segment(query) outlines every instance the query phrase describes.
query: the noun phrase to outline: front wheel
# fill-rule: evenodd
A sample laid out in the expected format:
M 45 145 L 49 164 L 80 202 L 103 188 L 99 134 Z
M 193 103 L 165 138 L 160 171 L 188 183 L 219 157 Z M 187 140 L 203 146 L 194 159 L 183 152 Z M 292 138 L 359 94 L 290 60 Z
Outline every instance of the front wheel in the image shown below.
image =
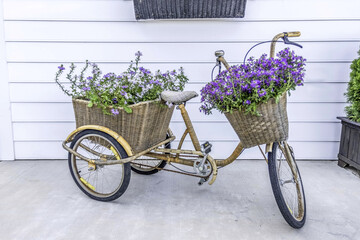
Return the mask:
M 91 198 L 100 201 L 111 201 L 120 197 L 126 190 L 129 184 L 131 173 L 130 163 L 109 165 L 99 165 L 93 164 L 81 159 L 70 153 L 69 152 L 68 159 L 69 169 L 76 184 L 83 192 Z M 70 148 L 82 155 L 91 159 L 100 161 L 117 160 L 126 158 L 128 156 L 123 147 L 111 136 L 103 132 L 96 130 L 84 130 L 76 135 L 71 143 Z
M 294 228 L 300 228 L 305 224 L 306 216 L 306 204 L 304 191 L 300 173 L 289 145 L 285 142 L 273 144 L 272 152 L 269 152 L 268 157 L 268 165 L 271 184 L 275 199 L 282 215 L 288 224 Z

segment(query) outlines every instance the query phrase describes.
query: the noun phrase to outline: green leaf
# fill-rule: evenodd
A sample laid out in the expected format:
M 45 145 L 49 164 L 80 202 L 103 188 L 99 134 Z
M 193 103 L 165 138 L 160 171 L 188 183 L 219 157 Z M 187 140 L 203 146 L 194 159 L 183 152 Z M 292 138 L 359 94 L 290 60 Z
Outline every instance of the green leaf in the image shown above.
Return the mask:
M 132 113 L 132 109 L 126 106 L 125 105 L 124 110 L 128 113 Z
M 91 101 L 90 100 L 87 106 L 90 108 L 93 106 L 93 102 Z

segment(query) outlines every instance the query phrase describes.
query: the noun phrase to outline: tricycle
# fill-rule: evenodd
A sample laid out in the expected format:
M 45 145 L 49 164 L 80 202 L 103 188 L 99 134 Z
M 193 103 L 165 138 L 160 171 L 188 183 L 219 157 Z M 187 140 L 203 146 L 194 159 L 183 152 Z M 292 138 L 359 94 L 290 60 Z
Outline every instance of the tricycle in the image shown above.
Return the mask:
M 177 148 L 170 148 L 176 138 L 169 128 L 160 141 L 144 150 L 138 151 L 133 151 L 134 146 L 130 146 L 126 139 L 110 128 L 98 125 L 84 125 L 79 127 L 69 135 L 63 143 L 63 147 L 69 152 L 68 161 L 71 174 L 77 186 L 87 195 L 91 198 L 100 201 L 111 201 L 120 197 L 127 189 L 131 175 L 131 170 L 137 173 L 147 175 L 156 173 L 160 171 L 168 171 L 198 178 L 200 186 L 206 182 L 211 185 L 216 180 L 218 169 L 232 163 L 246 148 L 241 140 L 231 155 L 224 160 L 216 160 L 210 154 L 213 145 L 207 141 L 201 145 L 198 139 L 186 108 L 186 103 L 197 96 L 197 92 L 191 91 L 178 92 L 166 91 L 161 94 L 162 100 L 175 105 L 180 112 L 186 128 L 179 141 Z M 304 191 L 299 169 L 296 163 L 293 148 L 284 140 L 269 142 L 265 144 L 265 152 L 259 145 L 258 147 L 268 165 L 269 175 L 274 196 L 281 213 L 291 227 L 300 228 L 304 225 L 306 217 L 306 207 Z M 287 37 L 295 37 L 300 36 L 300 32 L 288 32 L 276 35 L 272 40 L 270 57 L 274 56 L 275 43 L 281 38 L 288 44 L 296 44 L 289 41 Z M 229 69 L 229 65 L 224 58 L 224 51 L 216 51 L 217 67 L 222 64 Z M 194 150 L 183 149 L 183 143 L 189 134 Z M 176 167 L 172 169 L 164 168 L 167 164 Z M 156 129 L 147 129 L 148 132 Z

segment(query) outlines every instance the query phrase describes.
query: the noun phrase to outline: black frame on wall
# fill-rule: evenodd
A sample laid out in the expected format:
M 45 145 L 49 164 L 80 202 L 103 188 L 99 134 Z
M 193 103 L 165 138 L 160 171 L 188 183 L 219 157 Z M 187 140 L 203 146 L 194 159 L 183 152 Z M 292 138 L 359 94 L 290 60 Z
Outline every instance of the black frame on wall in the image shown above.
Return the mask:
M 174 19 L 209 18 L 242 18 L 244 17 L 246 2 L 248 0 L 133 0 L 134 6 L 135 16 L 137 20 L 146 19 Z

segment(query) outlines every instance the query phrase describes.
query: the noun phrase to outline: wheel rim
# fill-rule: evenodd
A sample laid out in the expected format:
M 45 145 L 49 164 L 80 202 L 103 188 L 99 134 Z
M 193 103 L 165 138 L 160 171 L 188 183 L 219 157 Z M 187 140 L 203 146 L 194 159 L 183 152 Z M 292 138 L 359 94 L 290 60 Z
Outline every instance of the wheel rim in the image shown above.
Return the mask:
M 136 170 L 140 172 L 150 172 L 154 170 L 155 169 L 163 167 L 164 166 L 161 166 L 164 160 L 160 160 L 155 158 L 149 157 L 145 154 L 140 157 L 136 159 L 131 162 L 131 167 Z M 172 148 L 171 147 L 170 143 L 168 143 L 164 145 L 164 148 L 168 149 Z
M 293 158 L 290 153 L 288 158 L 285 157 L 285 147 L 282 143 L 279 147 L 279 151 L 276 151 L 276 161 L 275 163 L 277 176 L 280 188 L 281 193 L 284 201 L 292 217 L 298 221 L 301 221 L 304 217 L 305 210 L 304 207 L 304 196 L 302 183 L 299 172 L 297 168 L 296 164 Z
M 71 162 L 76 181 L 82 186 L 82 188 L 91 194 L 100 197 L 107 197 L 112 195 L 119 190 L 124 180 L 124 168 L 123 164 L 107 165 L 100 165 L 90 164 L 86 161 L 80 159 L 73 155 L 72 154 Z M 89 134 L 81 137 L 73 146 L 73 150 L 91 159 L 103 161 L 120 159 L 121 155 L 114 145 L 109 140 L 102 136 L 94 134 Z
M 163 161 L 164 160 L 160 160 L 144 156 L 141 157 L 136 159 L 131 162 L 131 167 L 139 171 L 145 172 L 147 171 L 151 171 L 155 169 L 160 166 Z M 142 164 L 144 165 L 139 165 Z

